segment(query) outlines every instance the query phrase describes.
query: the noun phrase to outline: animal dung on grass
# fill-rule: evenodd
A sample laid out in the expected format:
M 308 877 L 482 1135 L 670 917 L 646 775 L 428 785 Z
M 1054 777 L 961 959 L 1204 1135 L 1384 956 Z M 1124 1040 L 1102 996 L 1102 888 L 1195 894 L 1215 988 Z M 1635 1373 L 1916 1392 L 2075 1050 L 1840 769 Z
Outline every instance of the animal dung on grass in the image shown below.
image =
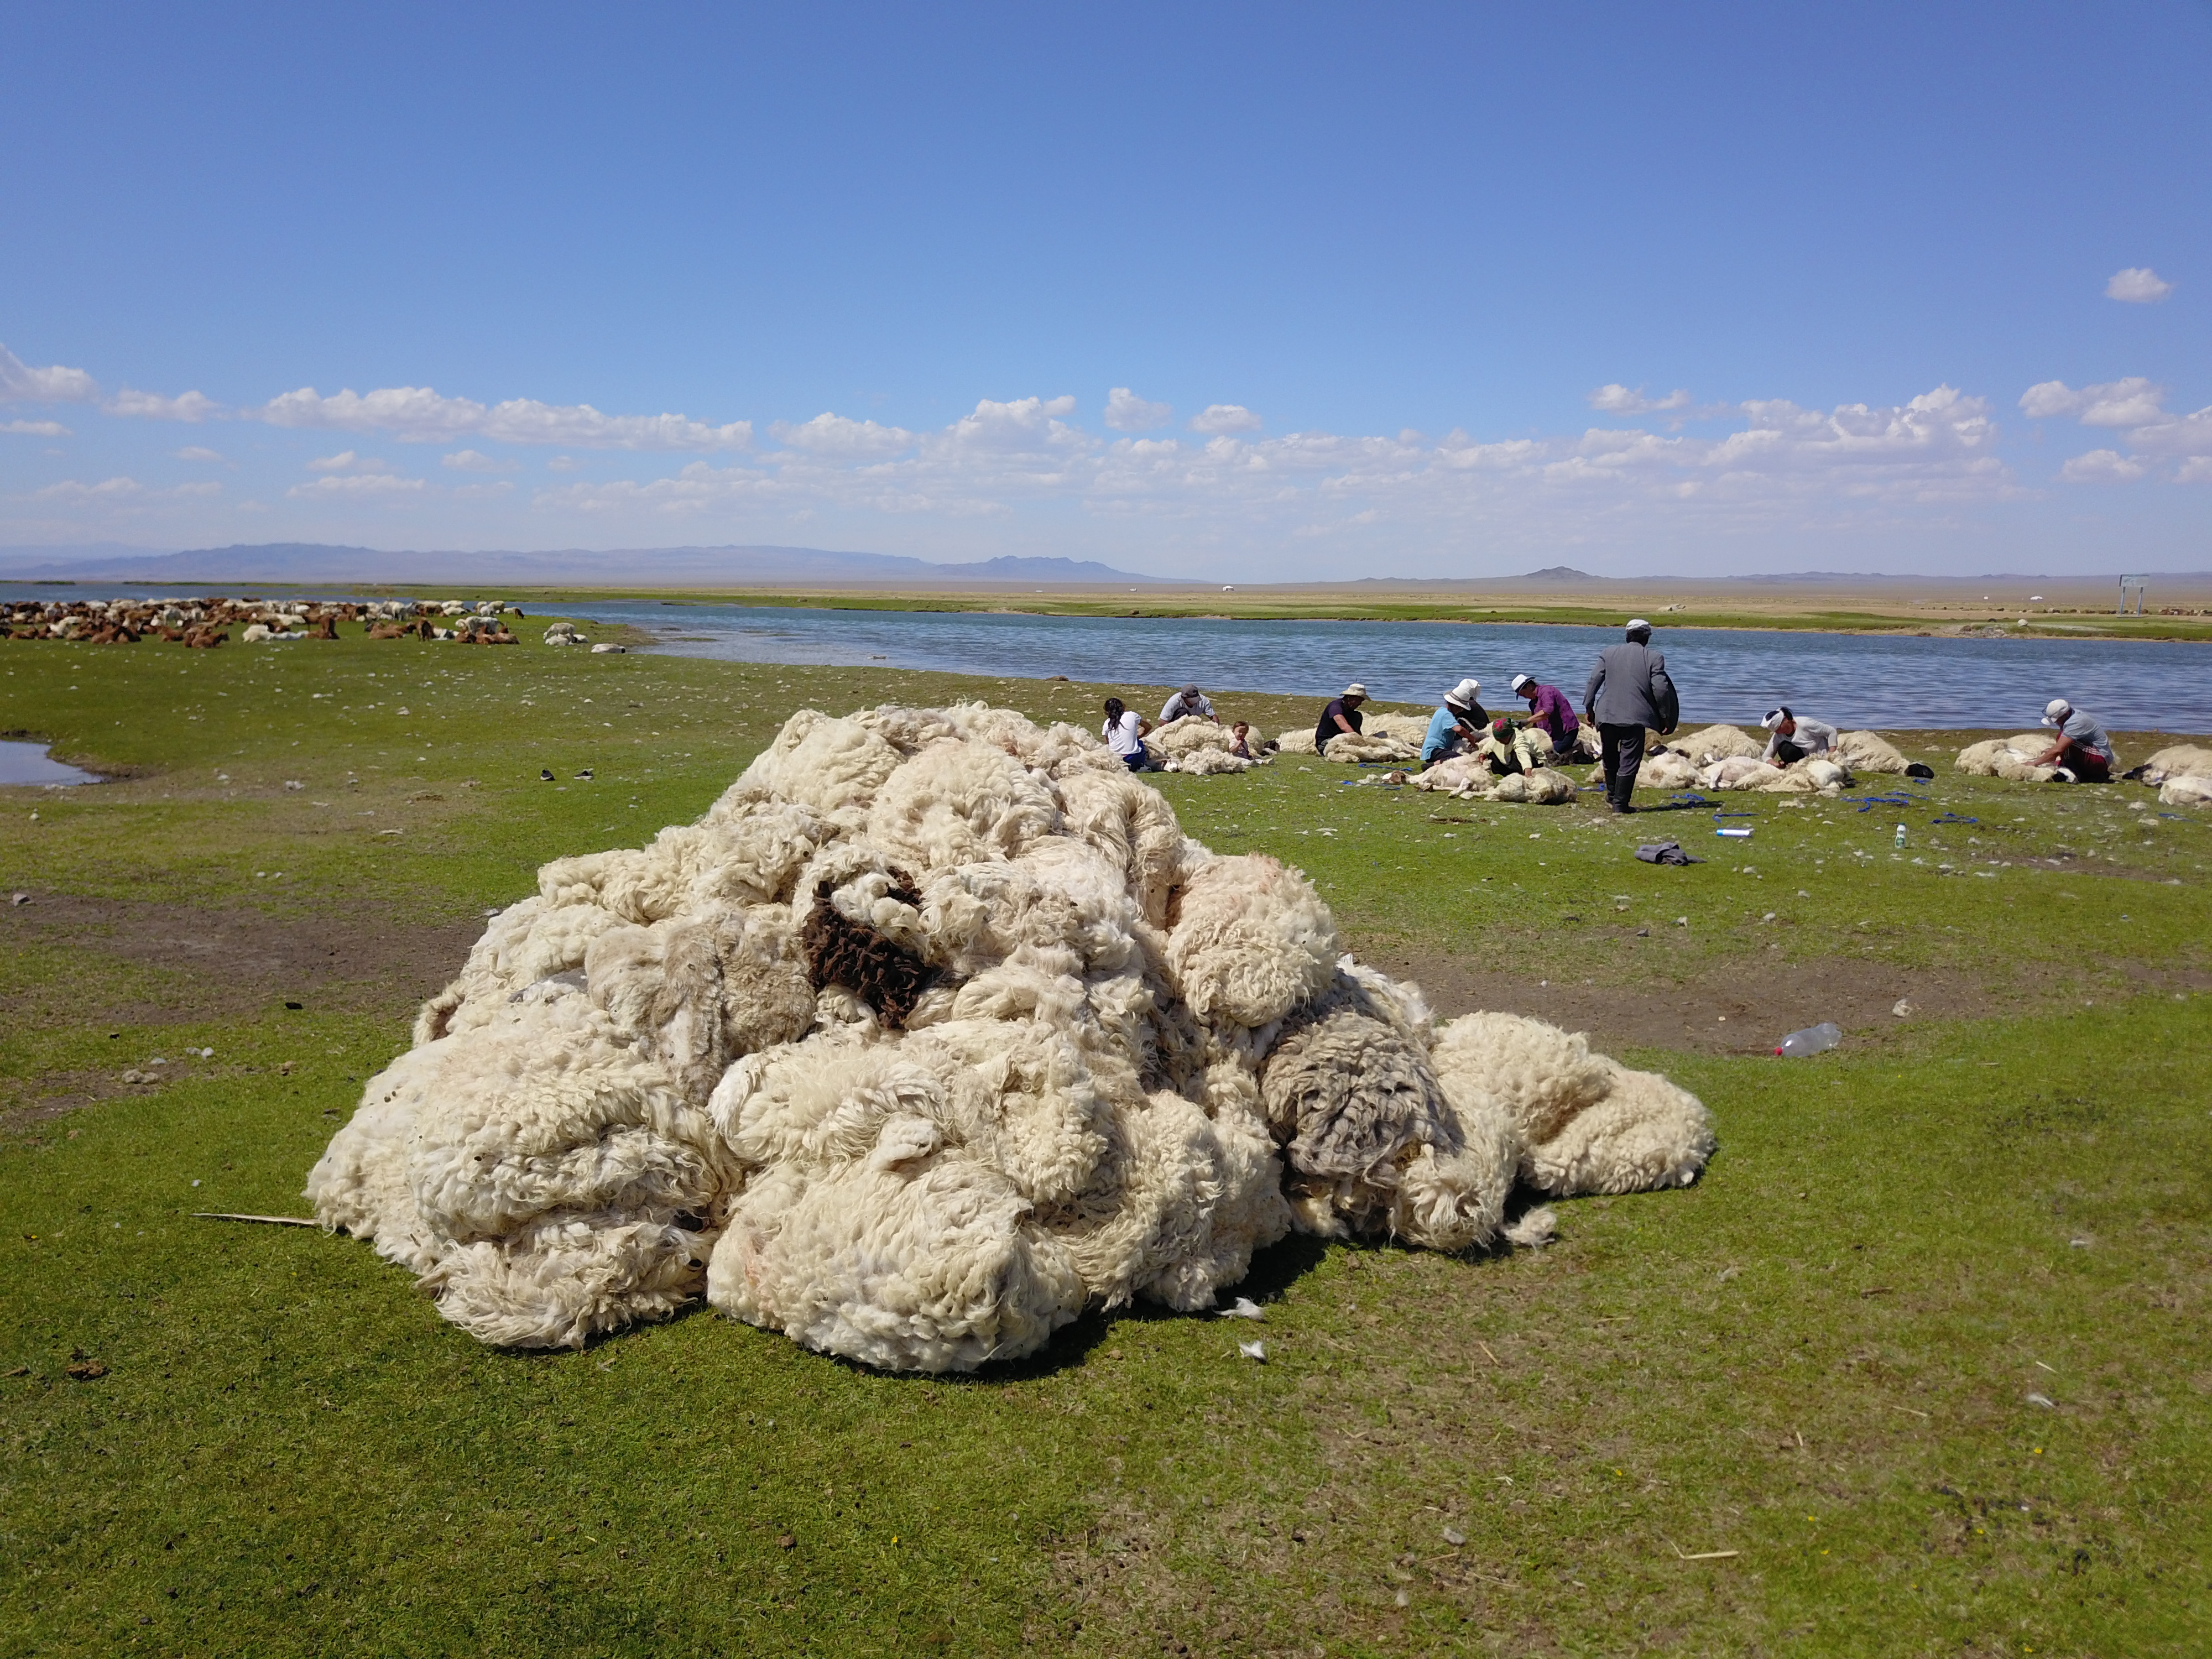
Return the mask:
M 1245 1276 L 1253 1252 L 1295 1230 L 1455 1250 L 1497 1243 L 1516 1180 L 1548 1194 L 1633 1191 L 1692 1179 L 1713 1146 L 1705 1108 L 1660 1076 L 1628 1071 L 1541 1022 L 1491 1013 L 1437 1025 L 1418 991 L 1346 956 L 1327 906 L 1301 873 L 1263 855 L 1218 856 L 1182 834 L 1170 805 L 1085 732 L 979 705 L 797 714 L 698 823 L 665 829 L 648 846 L 558 859 L 539 871 L 538 892 L 493 916 L 453 984 L 421 1010 L 411 1048 L 374 1079 L 308 1178 L 315 1213 L 419 1276 L 445 1317 L 491 1344 L 556 1347 L 672 1312 L 693 1297 L 811 1347 L 890 1370 L 958 1371 L 1036 1352 L 1085 1309 L 1146 1301 L 1198 1313 Z

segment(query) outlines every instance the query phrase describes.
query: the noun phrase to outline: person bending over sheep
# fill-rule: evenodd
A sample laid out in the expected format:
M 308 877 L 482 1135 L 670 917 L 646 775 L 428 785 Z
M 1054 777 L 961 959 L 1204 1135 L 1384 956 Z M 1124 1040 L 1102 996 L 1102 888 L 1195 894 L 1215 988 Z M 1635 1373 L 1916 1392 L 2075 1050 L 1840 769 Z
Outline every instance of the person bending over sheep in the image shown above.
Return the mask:
M 1796 716 L 1786 704 L 1770 711 L 1761 720 L 1762 727 L 1771 733 L 1763 758 L 1770 763 L 1785 767 L 1796 761 L 1817 756 L 1832 756 L 1841 736 L 1837 727 L 1809 718 Z
M 1541 742 L 1533 728 L 1516 728 L 1510 720 L 1502 716 L 1492 722 L 1476 747 L 1476 755 L 1486 762 L 1493 777 L 1530 774 L 1544 764 L 1547 757 L 1541 748 Z
M 1316 754 L 1325 752 L 1328 742 L 1341 733 L 1357 734 L 1361 732 L 1363 719 L 1359 710 L 1369 696 L 1364 684 L 1355 682 L 1346 686 L 1343 694 L 1326 705 L 1317 722 L 1315 735 Z
M 1156 771 L 1161 769 L 1141 739 L 1149 728 L 1136 713 L 1127 710 L 1120 698 L 1107 698 L 1103 705 L 1105 717 L 1101 732 L 1109 748 L 1122 759 L 1130 772 Z
M 1425 733 L 1420 756 L 1420 769 L 1425 770 L 1431 764 L 1468 751 L 1477 742 L 1486 715 L 1479 702 L 1479 680 L 1470 677 L 1460 681 L 1435 711 Z
M 1550 738 L 1555 756 L 1563 757 L 1574 754 L 1583 734 L 1568 698 L 1555 686 L 1541 683 L 1524 672 L 1513 676 L 1510 689 L 1530 704 L 1531 724 Z
M 1210 701 L 1194 684 L 1185 686 L 1169 698 L 1162 709 L 1158 724 L 1164 726 L 1178 719 L 1188 717 L 1200 718 L 1218 724 L 1218 719 Z
M 2054 698 L 2047 705 L 2040 724 L 2057 731 L 2057 740 L 2035 764 L 2057 767 L 2055 781 L 2109 783 L 2115 763 L 2115 751 L 2108 732 L 2093 714 L 2074 708 L 2065 698 Z

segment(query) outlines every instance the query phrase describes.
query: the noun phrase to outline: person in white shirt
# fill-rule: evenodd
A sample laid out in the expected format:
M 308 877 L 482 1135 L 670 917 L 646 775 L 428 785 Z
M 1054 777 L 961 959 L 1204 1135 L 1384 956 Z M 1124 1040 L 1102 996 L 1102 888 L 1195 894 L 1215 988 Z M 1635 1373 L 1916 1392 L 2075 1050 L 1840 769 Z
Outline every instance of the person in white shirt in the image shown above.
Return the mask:
M 1763 758 L 1771 763 L 1784 767 L 1798 760 L 1832 753 L 1836 749 L 1840 735 L 1836 726 L 1809 718 L 1796 716 L 1786 704 L 1768 712 L 1760 723 L 1771 734 Z
M 1164 726 L 1179 718 L 1190 717 L 1202 718 L 1218 724 L 1218 717 L 1211 702 L 1195 684 L 1187 685 L 1170 697 L 1161 711 L 1159 724 Z
M 1158 769 L 1142 740 L 1146 727 L 1139 714 L 1127 709 L 1121 698 L 1105 699 L 1102 734 L 1109 748 L 1122 759 L 1131 772 Z

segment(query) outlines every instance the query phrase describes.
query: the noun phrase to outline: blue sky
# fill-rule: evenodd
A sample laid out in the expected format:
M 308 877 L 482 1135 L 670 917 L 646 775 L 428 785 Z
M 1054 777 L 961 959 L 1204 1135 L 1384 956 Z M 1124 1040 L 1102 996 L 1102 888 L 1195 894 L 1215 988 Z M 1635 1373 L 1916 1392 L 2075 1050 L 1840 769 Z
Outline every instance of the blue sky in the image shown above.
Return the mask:
M 606 547 L 762 541 L 967 558 L 1048 552 L 1231 580 L 1504 574 L 1560 562 L 1604 573 L 2206 569 L 2212 512 L 2212 6 L 2152 0 L 2131 6 L 1454 6 L 7 8 L 0 24 L 10 88 L 0 112 L 0 544 L 326 540 L 386 547 Z

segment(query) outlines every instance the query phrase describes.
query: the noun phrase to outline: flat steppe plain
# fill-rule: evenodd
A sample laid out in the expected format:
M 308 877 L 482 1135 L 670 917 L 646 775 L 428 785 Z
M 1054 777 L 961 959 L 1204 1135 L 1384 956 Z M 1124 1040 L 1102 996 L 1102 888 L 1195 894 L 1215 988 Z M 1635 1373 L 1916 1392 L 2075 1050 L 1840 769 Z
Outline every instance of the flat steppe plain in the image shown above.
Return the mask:
M 1551 1249 L 1462 1258 L 1291 1239 L 1254 1266 L 1261 1328 L 1133 1310 L 1084 1319 L 1035 1362 L 969 1379 L 877 1376 L 702 1311 L 567 1354 L 483 1349 L 357 1243 L 312 1231 L 195 1221 L 196 1210 L 301 1214 L 303 1175 L 494 908 L 531 891 L 538 863 L 695 818 L 793 709 L 976 697 L 1091 725 L 1105 687 L 362 640 L 219 649 L 0 644 L 0 724 L 112 777 L 78 791 L 0 790 L 0 1650 L 413 1654 L 878 1653 L 2179 1655 L 2212 1651 L 2211 1092 L 2206 1089 L 2212 815 L 2161 812 L 2146 789 L 2011 787 L 1948 771 L 1964 733 L 1899 733 L 1939 774 L 1912 805 L 1729 796 L 1749 842 L 1718 840 L 1709 809 L 1638 816 L 1464 804 L 1294 757 L 1242 777 L 1158 780 L 1190 832 L 1221 851 L 1268 851 L 1309 872 L 1361 956 L 1423 981 L 1441 1013 L 1489 1006 L 1547 1015 L 1698 1091 L 1715 1111 L 1721 1150 L 1692 1189 L 1566 1203 Z M 1767 1053 L 1783 1031 L 1827 1017 L 1846 1029 L 1840 1049 L 1804 1062 Z M 1271 732 L 1311 720 L 1304 702 L 1219 696 Z M 1671 835 L 1708 861 L 1683 870 L 1637 863 L 1633 843 Z

